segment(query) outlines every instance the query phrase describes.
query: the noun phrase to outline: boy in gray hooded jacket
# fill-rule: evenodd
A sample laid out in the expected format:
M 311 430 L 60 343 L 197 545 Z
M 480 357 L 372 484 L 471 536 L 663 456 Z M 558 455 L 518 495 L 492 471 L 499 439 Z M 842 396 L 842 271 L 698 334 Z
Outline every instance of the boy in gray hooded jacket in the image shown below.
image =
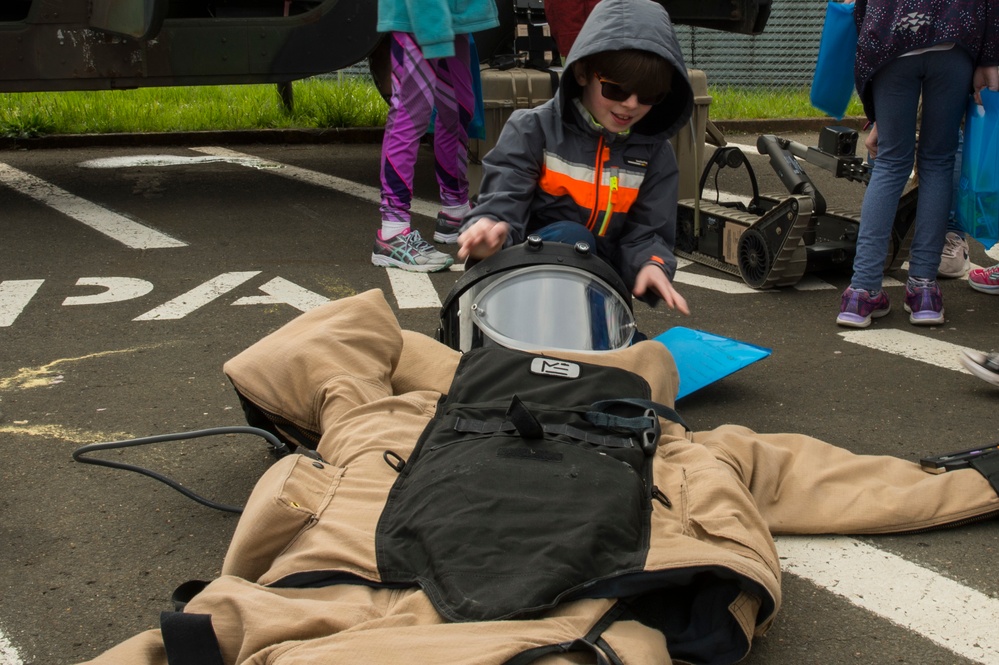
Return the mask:
M 688 315 L 687 301 L 672 287 L 678 190 L 678 166 L 669 138 L 688 122 L 693 109 L 693 93 L 675 31 L 663 6 L 651 0 L 602 0 L 589 15 L 565 62 L 565 68 L 556 97 L 535 109 L 515 111 L 504 126 L 496 146 L 483 160 L 483 175 L 477 206 L 465 217 L 459 243 L 458 259 L 482 259 L 535 233 L 550 241 L 569 242 L 585 241 L 617 270 L 634 295 L 653 306 L 660 298 L 670 307 Z

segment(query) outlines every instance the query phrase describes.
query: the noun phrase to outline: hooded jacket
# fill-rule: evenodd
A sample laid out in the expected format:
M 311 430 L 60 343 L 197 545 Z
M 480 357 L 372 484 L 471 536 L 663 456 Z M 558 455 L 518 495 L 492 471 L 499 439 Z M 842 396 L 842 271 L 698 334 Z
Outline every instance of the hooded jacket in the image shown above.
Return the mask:
M 455 55 L 454 40 L 457 34 L 468 34 L 497 27 L 499 23 L 498 9 L 494 0 L 378 0 L 378 12 L 377 31 L 382 32 L 412 32 L 426 59 L 451 57 Z
M 855 83 L 869 120 L 876 120 L 871 81 L 878 70 L 884 65 L 907 52 L 946 43 L 952 43 L 968 52 L 976 66 L 989 66 L 999 64 L 999 3 L 993 0 L 856 0 L 854 18 L 858 31 L 857 57 L 855 67 Z
M 538 108 L 514 111 L 502 130 L 495 148 L 483 158 L 483 175 L 478 202 L 465 221 L 466 226 L 483 217 L 504 221 L 512 226 L 506 245 L 520 244 L 532 231 L 559 221 L 576 221 L 593 231 L 599 255 L 613 265 L 631 290 L 639 270 L 650 262 L 660 266 L 671 280 L 676 268 L 674 248 L 679 178 L 677 161 L 669 139 L 690 121 L 694 99 L 682 53 L 668 15 L 662 6 L 650 0 L 602 0 L 590 14 L 566 60 L 557 95 Z M 675 68 L 671 90 L 664 101 L 656 105 L 626 134 L 616 134 L 596 127 L 583 118 L 573 101 L 582 91 L 573 74 L 573 64 L 595 53 L 638 48 L 664 57 Z

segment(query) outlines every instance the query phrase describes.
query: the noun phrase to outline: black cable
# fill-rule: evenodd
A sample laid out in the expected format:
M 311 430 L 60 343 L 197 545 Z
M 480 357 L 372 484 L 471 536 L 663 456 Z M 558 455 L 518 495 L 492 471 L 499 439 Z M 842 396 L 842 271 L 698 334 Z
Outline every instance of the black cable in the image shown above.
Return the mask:
M 259 428 L 244 426 L 231 426 L 184 432 L 150 436 L 118 441 L 89 444 L 75 450 L 72 454 L 73 459 L 78 462 L 133 471 L 155 479 L 173 488 L 202 505 L 224 511 L 240 514 L 244 508 L 214 502 L 203 497 L 184 487 L 179 483 L 159 473 L 134 465 L 102 459 L 86 458 L 85 454 L 101 450 L 115 449 L 171 441 L 185 440 L 214 435 L 235 434 L 241 433 L 258 435 L 266 439 L 271 446 L 273 452 L 279 456 L 289 453 L 290 449 L 272 433 Z

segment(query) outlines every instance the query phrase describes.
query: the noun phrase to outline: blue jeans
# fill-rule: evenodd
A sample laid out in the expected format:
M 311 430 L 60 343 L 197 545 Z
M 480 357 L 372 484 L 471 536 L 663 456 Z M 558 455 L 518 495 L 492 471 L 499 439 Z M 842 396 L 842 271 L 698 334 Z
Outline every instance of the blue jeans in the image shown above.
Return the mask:
M 877 116 L 878 151 L 863 202 L 851 284 L 854 289 L 880 290 L 893 225 L 899 201 L 916 159 L 918 159 L 919 191 L 909 263 L 909 277 L 935 280 L 944 243 L 952 197 L 955 155 L 961 122 L 971 88 L 973 63 L 966 51 L 957 46 L 947 50 L 896 58 L 876 73 L 872 81 L 874 102 Z M 923 99 L 918 149 L 916 154 L 916 121 L 920 95 Z
M 590 230 L 581 224 L 569 221 L 560 221 L 545 226 L 533 232 L 534 234 L 539 236 L 546 241 L 562 243 L 573 245 L 579 242 L 584 242 L 588 244 L 592 252 L 596 253 L 596 247 L 595 238 Z

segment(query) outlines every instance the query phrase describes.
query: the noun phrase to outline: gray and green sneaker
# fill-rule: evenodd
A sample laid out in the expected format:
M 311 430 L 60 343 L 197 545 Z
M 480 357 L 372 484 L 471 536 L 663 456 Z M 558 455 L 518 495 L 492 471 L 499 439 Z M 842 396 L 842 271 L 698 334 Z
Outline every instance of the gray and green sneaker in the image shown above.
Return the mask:
M 376 266 L 393 267 L 415 272 L 435 272 L 449 268 L 453 262 L 453 257 L 437 250 L 429 243 L 423 239 L 418 230 L 410 229 L 387 240 L 382 240 L 380 230 L 376 236 L 373 252 L 371 256 L 372 264 Z

